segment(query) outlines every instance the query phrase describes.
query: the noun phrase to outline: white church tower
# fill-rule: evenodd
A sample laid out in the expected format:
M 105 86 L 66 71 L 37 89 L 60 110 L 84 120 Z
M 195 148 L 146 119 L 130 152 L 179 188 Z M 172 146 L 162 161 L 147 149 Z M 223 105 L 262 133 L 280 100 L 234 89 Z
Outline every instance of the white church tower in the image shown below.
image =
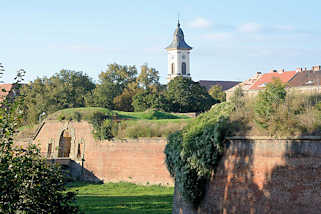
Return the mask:
M 177 26 L 177 27 L 174 33 L 174 37 L 172 42 L 166 49 L 168 53 L 168 82 L 177 76 L 190 77 L 190 50 L 192 49 L 184 40 L 184 34 L 180 26 L 179 20 Z

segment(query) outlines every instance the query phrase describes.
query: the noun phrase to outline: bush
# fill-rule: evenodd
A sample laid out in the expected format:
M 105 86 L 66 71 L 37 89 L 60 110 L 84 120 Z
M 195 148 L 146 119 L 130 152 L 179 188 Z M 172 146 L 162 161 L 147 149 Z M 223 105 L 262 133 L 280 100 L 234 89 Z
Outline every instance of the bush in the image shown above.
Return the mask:
M 103 140 L 109 140 L 113 138 L 114 137 L 112 133 L 112 112 L 103 113 L 101 112 L 95 112 L 91 117 L 90 122 L 93 126 L 93 134 L 96 139 Z
M 233 105 L 229 103 L 223 103 L 221 104 L 217 104 L 208 112 L 202 114 L 193 122 L 186 127 L 181 131 L 171 134 L 168 138 L 168 143 L 165 149 L 166 161 L 167 167 L 170 173 L 175 179 L 175 183 L 178 190 L 184 199 L 193 203 L 196 207 L 201 200 L 205 190 L 205 186 L 207 183 L 212 171 L 214 171 L 223 152 L 223 141 L 228 132 L 228 116 L 233 109 Z
M 284 116 L 288 118 L 288 112 L 285 108 L 283 111 L 280 111 L 280 106 L 285 102 L 286 94 L 285 85 L 278 79 L 274 79 L 272 82 L 267 84 L 264 91 L 260 91 L 257 97 L 254 108 L 255 114 L 255 121 L 261 128 L 265 129 L 269 129 L 270 135 L 275 134 L 275 131 L 279 130 L 283 121 Z
M 78 122 L 82 121 L 81 120 L 81 114 L 78 112 L 76 111 L 72 113 L 72 120 L 74 120 Z
M 65 115 L 62 113 L 58 116 L 58 120 L 61 121 L 66 119 Z

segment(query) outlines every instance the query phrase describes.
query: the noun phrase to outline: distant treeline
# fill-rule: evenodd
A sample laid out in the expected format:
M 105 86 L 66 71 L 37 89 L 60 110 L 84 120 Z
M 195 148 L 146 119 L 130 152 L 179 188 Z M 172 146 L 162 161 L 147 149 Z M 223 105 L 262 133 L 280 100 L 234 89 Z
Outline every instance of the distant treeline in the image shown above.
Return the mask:
M 79 107 L 102 107 L 115 110 L 126 111 L 144 111 L 150 108 L 170 112 L 202 112 L 207 110 L 214 104 L 223 99 L 221 88 L 215 88 L 211 96 L 199 83 L 195 82 L 188 78 L 177 77 L 166 86 L 159 83 L 159 72 L 155 69 L 150 67 L 146 64 L 142 66 L 139 75 L 136 66 L 119 65 L 115 63 L 107 66 L 106 71 L 100 73 L 99 80 L 97 84 L 86 74 L 80 71 L 63 70 L 50 77 L 38 78 L 29 84 L 24 85 L 21 90 L 21 93 L 24 97 L 25 122 L 30 124 L 38 122 L 39 115 L 43 113 L 49 114 L 61 109 Z

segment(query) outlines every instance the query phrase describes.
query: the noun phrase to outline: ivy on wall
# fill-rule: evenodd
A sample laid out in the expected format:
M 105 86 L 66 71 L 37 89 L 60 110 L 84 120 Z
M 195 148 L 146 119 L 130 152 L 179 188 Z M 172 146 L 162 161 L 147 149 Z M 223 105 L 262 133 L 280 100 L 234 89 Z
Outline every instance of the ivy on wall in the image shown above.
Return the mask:
M 225 137 L 228 133 L 228 118 L 233 109 L 233 104 L 225 102 L 223 103 L 214 105 L 208 112 L 202 114 L 192 123 L 182 130 L 174 133 L 168 137 L 168 143 L 165 149 L 166 161 L 167 167 L 172 177 L 174 177 L 177 189 L 184 199 L 194 204 L 194 206 L 198 206 L 204 194 L 205 186 L 210 178 L 211 172 L 215 171 L 215 169 L 223 153 L 224 149 L 223 142 Z

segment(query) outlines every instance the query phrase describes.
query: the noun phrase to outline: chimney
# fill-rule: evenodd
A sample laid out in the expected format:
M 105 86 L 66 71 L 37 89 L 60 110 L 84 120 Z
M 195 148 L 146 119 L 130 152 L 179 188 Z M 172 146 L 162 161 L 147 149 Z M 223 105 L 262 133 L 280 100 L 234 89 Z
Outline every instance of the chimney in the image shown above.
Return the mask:
M 296 72 L 302 72 L 303 70 L 303 68 L 302 67 L 298 67 L 296 70 Z
M 320 71 L 321 70 L 321 66 L 319 65 L 315 66 L 312 66 L 312 71 Z

